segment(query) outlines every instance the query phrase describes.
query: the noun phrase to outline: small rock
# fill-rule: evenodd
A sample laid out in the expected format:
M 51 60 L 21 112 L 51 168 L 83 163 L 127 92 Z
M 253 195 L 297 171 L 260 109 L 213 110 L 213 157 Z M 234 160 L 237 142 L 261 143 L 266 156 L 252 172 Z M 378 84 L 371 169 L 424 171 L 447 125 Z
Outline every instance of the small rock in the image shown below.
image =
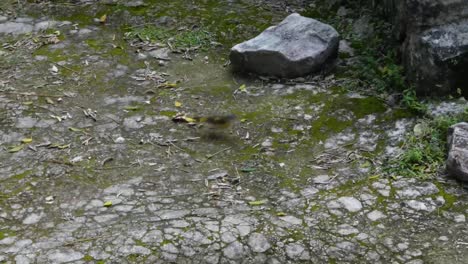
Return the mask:
M 158 60 L 170 60 L 169 53 L 170 55 L 171 50 L 168 48 L 161 48 L 149 52 L 148 54 L 152 57 Z
M 151 250 L 142 246 L 132 245 L 124 245 L 119 248 L 119 252 L 126 256 L 132 254 L 143 255 L 147 255 L 151 254 Z
M 438 239 L 438 240 L 443 241 L 444 241 L 444 242 L 449 240 L 450 239 L 446 236 L 440 236 Z
M 377 210 L 375 210 L 367 214 L 368 219 L 370 219 L 372 221 L 376 221 L 380 219 L 386 217 L 384 216 L 386 215 L 381 212 Z
M 27 23 L 10 22 L 0 23 L 0 33 L 10 34 L 14 34 L 15 35 L 29 33 L 33 31 L 33 26 Z
M 30 259 L 27 257 L 23 255 L 17 255 L 15 258 L 15 260 L 16 264 L 27 264 L 32 263 L 31 259 Z
M 400 251 L 404 251 L 404 250 L 408 249 L 409 245 L 408 243 L 399 243 L 398 242 L 397 247 Z
M 259 233 L 252 233 L 249 238 L 248 243 L 251 248 L 253 252 L 262 253 L 268 250 L 271 246 L 270 244 L 264 235 Z
M 353 197 L 340 197 L 337 201 L 347 210 L 350 212 L 357 212 L 361 210 L 362 209 L 362 205 L 360 201 Z
M 124 4 L 124 6 L 129 7 L 140 7 L 145 5 L 145 3 L 141 0 L 129 0 L 131 1 L 126 1 L 122 4 Z
M 346 40 L 341 40 L 339 43 L 339 52 L 342 53 L 346 54 L 350 56 L 354 56 L 354 50 L 349 44 Z
M 289 258 L 293 259 L 297 259 L 304 253 L 305 249 L 303 245 L 297 243 L 294 243 L 286 245 L 286 253 Z
M 237 238 L 232 232 L 228 231 L 221 233 L 221 241 L 223 241 L 225 243 L 229 243 L 233 242 L 237 240 Z
M 170 243 L 163 245 L 161 248 L 161 250 L 166 252 L 174 254 L 178 254 L 179 252 L 179 250 L 171 243 Z
M 430 212 L 434 210 L 436 208 L 430 207 L 423 202 L 418 201 L 414 200 L 411 200 L 406 202 L 406 204 L 411 208 L 418 211 L 426 211 Z
M 94 220 L 99 223 L 107 223 L 119 217 L 118 216 L 117 214 L 105 214 L 103 215 L 99 215 L 94 217 Z
M 448 157 L 446 161 L 446 169 L 449 175 L 458 179 L 462 181 L 468 181 L 468 122 L 463 122 L 457 124 L 450 127 L 448 133 L 448 139 L 447 139 L 449 147 Z
M 420 259 L 416 259 L 406 262 L 406 264 L 424 264 L 424 261 Z
M 224 256 L 225 256 L 230 259 L 236 260 L 237 259 L 242 259 L 243 257 L 244 251 L 243 246 L 240 242 L 236 241 L 228 245 L 223 251 Z
M 262 147 L 267 147 L 265 148 L 270 147 L 273 145 L 272 140 L 271 138 L 268 138 L 266 139 L 261 143 Z
M 34 27 L 34 31 L 38 31 L 45 30 L 50 28 L 54 28 L 58 23 L 57 21 L 41 21 L 43 22 L 36 23 Z
M 66 249 L 59 249 L 55 250 L 51 253 L 48 255 L 48 259 L 52 262 L 49 263 L 64 263 L 77 261 L 83 258 L 85 256 L 81 253 L 73 250 L 65 248 Z
M 92 30 L 87 28 L 82 28 L 84 29 L 80 29 L 78 32 L 78 35 L 81 36 L 82 36 L 92 33 Z
M 415 198 L 422 195 L 421 194 L 418 190 L 417 190 L 413 188 L 404 188 L 406 189 L 396 191 L 397 195 L 401 198 Z
M 39 222 L 44 215 L 42 213 L 40 214 L 32 213 L 25 218 L 22 223 L 26 225 L 35 224 Z
M 355 234 L 359 233 L 359 230 L 355 228 L 350 225 L 346 224 L 345 224 L 338 226 L 338 233 L 341 235 L 346 236 L 348 235 Z
M 137 59 L 139 60 L 143 60 L 147 59 L 148 56 L 144 53 L 141 53 L 141 52 L 137 54 Z
M 125 143 L 126 139 L 125 141 L 125 138 L 124 138 L 120 136 L 118 137 L 113 141 L 118 144 L 122 144 Z
M 302 225 L 302 220 L 293 216 L 290 215 L 286 216 L 280 217 L 280 219 L 290 224 L 295 225 Z
M 48 59 L 48 57 L 46 56 L 41 55 L 37 55 L 33 58 L 37 61 L 47 61 Z
M 330 177 L 327 175 L 320 175 L 318 176 L 314 178 L 313 177 L 313 182 L 316 184 L 325 184 L 329 183 Z
M 465 215 L 461 214 L 458 214 L 460 215 L 456 215 L 454 218 L 454 221 L 458 223 L 462 223 L 466 221 Z

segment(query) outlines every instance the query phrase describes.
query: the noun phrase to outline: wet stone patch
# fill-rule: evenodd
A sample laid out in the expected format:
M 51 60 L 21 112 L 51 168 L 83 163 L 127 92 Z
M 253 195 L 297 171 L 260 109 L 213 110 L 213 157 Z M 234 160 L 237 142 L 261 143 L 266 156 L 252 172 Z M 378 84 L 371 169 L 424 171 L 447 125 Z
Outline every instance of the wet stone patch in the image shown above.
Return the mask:
M 174 52 L 164 43 L 153 46 L 143 40 L 125 40 L 125 33 L 115 23 L 121 18 L 129 23 L 143 19 L 138 7 L 162 18 L 165 6 L 149 1 L 131 1 L 119 11 L 97 3 L 80 7 L 85 16 L 65 15 L 58 10 L 44 8 L 48 18 L 34 18 L 32 9 L 45 6 L 31 4 L 24 10 L 23 21 L 0 12 L 0 25 L 19 23 L 32 28 L 29 36 L 17 28 L 14 34 L 0 34 L 9 45 L 2 46 L 0 58 L 6 62 L 0 71 L 0 263 L 216 263 L 431 263 L 464 262 L 468 258 L 466 242 L 466 216 L 468 208 L 466 191 L 455 181 L 441 177 L 429 182 L 392 175 L 388 178 L 379 171 L 388 155 L 398 155 L 405 132 L 415 124 L 412 118 L 392 118 L 396 110 L 374 98 L 346 91 L 339 78 L 314 76 L 296 80 L 254 79 L 233 75 L 221 58 L 228 56 L 225 47 Z M 178 19 L 163 18 L 186 27 L 193 21 L 202 23 L 205 10 L 232 9 L 230 14 L 256 12 L 265 25 L 256 24 L 252 36 L 263 30 L 267 23 L 281 20 L 286 9 L 301 10 L 293 1 L 277 3 L 271 1 L 261 10 L 249 1 L 242 2 L 220 1 L 220 6 L 212 7 L 205 3 L 191 4 L 201 11 L 192 17 L 172 15 Z M 172 118 L 178 114 L 188 117 L 233 113 L 238 120 L 227 130 L 213 130 L 205 125 L 174 122 Z M 58 39 L 38 45 L 33 38 L 51 33 Z M 223 28 L 225 42 L 229 43 L 230 28 Z M 45 21 L 58 21 L 49 29 L 42 28 Z M 105 12 L 109 17 L 106 23 L 98 21 Z M 171 5 L 183 5 L 185 1 L 171 1 Z M 238 23 L 254 25 L 251 20 Z

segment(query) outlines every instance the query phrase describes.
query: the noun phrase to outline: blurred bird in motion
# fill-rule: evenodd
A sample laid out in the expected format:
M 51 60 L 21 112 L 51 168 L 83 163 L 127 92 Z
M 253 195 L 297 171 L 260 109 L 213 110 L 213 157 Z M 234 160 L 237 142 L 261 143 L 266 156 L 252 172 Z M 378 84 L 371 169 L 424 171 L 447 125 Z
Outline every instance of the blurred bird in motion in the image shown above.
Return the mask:
M 233 124 L 237 118 L 234 114 L 231 114 L 227 115 L 212 116 L 198 117 L 194 117 L 193 120 L 198 123 L 202 123 L 206 124 L 208 128 L 213 129 L 218 129 L 218 130 L 230 128 Z

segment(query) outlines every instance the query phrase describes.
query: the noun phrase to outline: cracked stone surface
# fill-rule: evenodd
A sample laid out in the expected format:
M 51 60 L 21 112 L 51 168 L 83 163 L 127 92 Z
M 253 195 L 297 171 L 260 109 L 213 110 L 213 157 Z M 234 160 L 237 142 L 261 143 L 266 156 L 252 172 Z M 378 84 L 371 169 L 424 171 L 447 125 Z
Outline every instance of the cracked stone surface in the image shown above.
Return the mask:
M 56 5 L 51 1 L 26 1 L 23 7 L 0 12 L 0 87 L 0 263 L 357 263 L 468 263 L 466 217 L 468 213 L 468 195 L 464 187 L 452 179 L 439 176 L 431 182 L 380 173 L 379 167 L 388 155 L 397 155 L 405 133 L 415 124 L 412 118 L 396 118 L 402 109 L 393 109 L 375 98 L 338 89 L 344 83 L 335 77 L 320 78 L 310 77 L 282 82 L 233 76 L 225 66 L 228 48 L 236 41 L 256 35 L 261 28 L 283 18 L 288 8 L 300 13 L 302 1 L 266 1 L 264 8 L 255 7 L 255 1 L 220 1 L 215 3 L 199 1 L 169 1 L 149 7 L 146 1 L 132 1 L 128 8 L 123 5 L 102 4 L 98 1 L 79 1 L 73 5 Z M 193 30 L 208 17 L 227 24 L 226 43 L 214 44 L 206 51 L 193 49 L 162 54 L 171 58 L 162 64 L 149 53 L 159 47 L 125 39 L 124 25 L 146 24 L 134 7 L 145 10 L 163 26 L 175 23 L 180 30 Z M 230 129 L 219 131 L 204 126 L 173 122 L 171 117 L 183 111 L 188 117 L 220 113 L 236 113 L 238 119 Z M 108 21 L 102 24 L 96 16 L 108 8 Z M 179 14 L 179 10 L 191 10 L 190 15 Z M 61 31 L 57 39 L 50 39 L 55 31 Z M 242 15 L 227 19 L 230 13 Z M 245 92 L 238 87 L 246 83 Z

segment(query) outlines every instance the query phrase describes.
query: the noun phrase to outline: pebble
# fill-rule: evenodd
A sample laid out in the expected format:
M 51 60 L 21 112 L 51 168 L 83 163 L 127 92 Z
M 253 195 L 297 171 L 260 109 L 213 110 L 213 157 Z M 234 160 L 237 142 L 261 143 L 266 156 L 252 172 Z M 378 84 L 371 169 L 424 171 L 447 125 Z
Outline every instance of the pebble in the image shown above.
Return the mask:
M 432 211 L 431 208 L 430 208 L 423 202 L 415 200 L 410 200 L 405 203 L 411 208 L 418 211 Z
M 458 215 L 457 214 L 454 218 L 454 221 L 457 223 L 463 223 L 467 220 L 466 219 L 465 215 L 461 214 Z
M 243 257 L 244 251 L 243 246 L 239 241 L 235 241 L 230 244 L 225 248 L 224 247 L 223 252 L 224 256 L 230 259 L 236 260 L 237 259 L 242 259 Z
M 376 221 L 380 219 L 386 217 L 384 216 L 386 215 L 381 212 L 377 210 L 375 210 L 367 214 L 368 219 L 372 221 Z
M 38 223 L 44 215 L 44 214 L 41 213 L 41 214 L 32 213 L 25 218 L 22 223 L 26 225 L 29 225 Z
M 338 226 L 338 233 L 341 235 L 345 236 L 353 234 L 355 234 L 359 233 L 359 230 L 356 228 L 352 227 L 352 226 L 347 224 L 343 224 L 343 225 Z
M 82 253 L 75 251 L 71 249 L 65 249 L 67 248 L 63 249 L 57 249 L 52 251 L 48 256 L 49 261 L 52 263 L 65 263 L 70 262 L 77 261 L 83 258 L 84 256 Z
M 271 246 L 270 244 L 264 235 L 259 233 L 252 233 L 249 238 L 248 243 L 251 248 L 253 252 L 262 253 L 268 250 Z
M 278 217 L 282 220 L 292 225 L 302 225 L 303 221 L 300 219 L 296 217 L 289 215 L 288 216 Z
M 6 22 L 4 23 L 0 23 L 0 33 L 10 34 L 14 34 L 16 35 L 21 34 L 30 33 L 34 30 L 32 25 L 28 23 L 18 22 Z
M 293 243 L 291 244 L 287 244 L 285 249 L 286 251 L 287 256 L 292 259 L 298 259 L 304 253 L 305 249 L 303 245 L 297 243 Z
M 362 209 L 362 205 L 360 201 L 353 197 L 340 197 L 337 201 L 341 204 L 343 208 L 344 208 L 350 212 L 357 212 L 361 210 Z

